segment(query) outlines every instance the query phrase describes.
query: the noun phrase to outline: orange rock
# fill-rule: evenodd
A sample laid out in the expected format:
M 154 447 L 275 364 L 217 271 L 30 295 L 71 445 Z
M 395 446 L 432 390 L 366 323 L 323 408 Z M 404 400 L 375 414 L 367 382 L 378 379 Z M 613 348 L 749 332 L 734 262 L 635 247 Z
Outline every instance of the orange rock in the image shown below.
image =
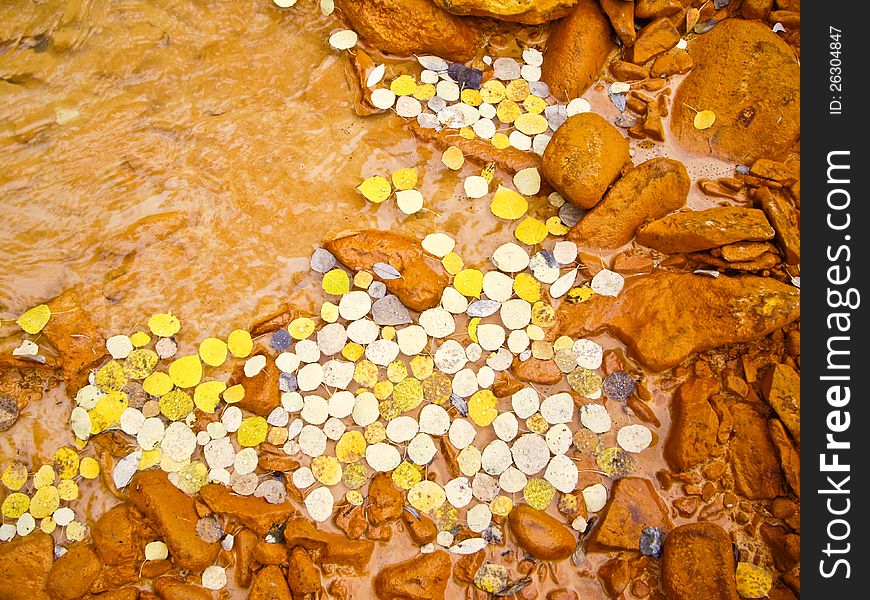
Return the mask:
M 669 600 L 738 600 L 736 588 L 735 572 L 736 568 L 731 539 L 723 528 L 713 523 L 706 522 L 683 525 L 672 530 L 665 541 L 662 558 L 662 576 L 663 588 Z
M 691 185 L 687 171 L 680 161 L 665 158 L 653 158 L 630 170 L 614 183 L 601 202 L 586 214 L 569 232 L 568 237 L 583 247 L 601 249 L 617 248 L 629 242 L 635 234 L 636 229 L 647 221 L 663 216 L 684 205 Z
M 776 241 L 782 249 L 788 264 L 800 264 L 800 213 L 779 193 L 762 193 L 760 203 L 776 234 Z
M 740 241 L 763 241 L 773 238 L 774 232 L 762 210 L 732 206 L 724 206 L 697 211 L 686 211 L 674 213 L 640 227 L 637 232 L 637 239 L 639 243 L 665 253 L 684 253 L 700 251 Z
M 668 508 L 657 493 L 651 481 L 636 477 L 626 477 L 617 480 L 614 485 L 599 526 L 594 529 L 586 543 L 587 550 L 594 552 L 607 552 L 617 550 L 639 550 L 640 536 L 643 529 L 647 527 L 656 527 L 668 530 L 673 526 L 668 516 Z
M 233 493 L 231 489 L 219 484 L 210 484 L 203 487 L 200 491 L 200 497 L 212 511 L 219 514 L 229 516 L 261 535 L 268 533 L 272 526 L 284 522 L 287 518 L 299 514 L 294 506 L 288 502 L 277 504 L 270 504 L 263 498 L 248 496 L 240 496 Z
M 346 505 L 338 508 L 333 519 L 337 527 L 350 539 L 359 539 L 365 532 L 368 526 L 368 522 L 365 516 L 365 509 L 361 506 Z
M 316 594 L 321 590 L 321 579 L 320 574 L 317 568 L 306 551 L 299 547 L 295 547 L 290 554 L 290 562 L 288 572 L 288 582 L 290 591 L 293 595 Z
M 437 5 L 452 14 L 494 18 L 505 21 L 516 22 L 535 25 L 561 18 L 569 13 L 579 0 L 432 0 Z
M 282 572 L 279 567 L 272 565 L 261 568 L 254 577 L 246 600 L 292 600 L 292 596 L 290 592 L 288 584 Z
M 456 135 L 454 130 L 443 128 L 439 130 L 421 127 L 414 118 L 407 121 L 405 125 L 415 137 L 425 142 L 432 143 L 442 150 L 454 145 L 459 148 L 467 160 L 483 165 L 494 163 L 499 167 L 514 173 L 520 170 L 533 167 L 540 168 L 541 160 L 537 154 L 519 150 L 511 146 L 503 149 L 495 148 L 490 141 L 477 137 L 469 140 Z
M 351 566 L 358 572 L 365 571 L 374 550 L 374 544 L 367 540 L 350 540 L 343 535 L 331 533 L 320 529 L 314 522 L 298 517 L 292 517 L 287 523 L 284 533 L 285 542 L 288 548 L 299 546 L 309 551 L 318 553 L 318 562 Z
M 73 290 L 68 290 L 51 301 L 49 305 L 52 315 L 42 332 L 61 357 L 63 378 L 66 382 L 69 394 L 74 395 L 86 382 L 89 369 L 93 368 L 106 357 L 105 340 L 87 313 L 81 307 L 77 293 Z
M 768 242 L 736 242 L 736 243 L 724 245 L 719 249 L 721 257 L 726 261 L 731 262 L 744 262 L 756 260 L 766 253 L 771 251 L 775 251 L 775 247 Z
M 85 596 L 104 566 L 91 545 L 82 545 L 73 547 L 56 561 L 49 571 L 45 586 L 47 591 L 58 600 L 76 600 Z
M 577 337 L 608 331 L 626 344 L 639 361 L 654 371 L 660 371 L 678 364 L 693 352 L 708 350 L 725 344 L 755 340 L 797 319 L 800 315 L 800 294 L 797 288 L 771 279 L 752 276 L 711 278 L 688 273 L 654 272 L 627 279 L 624 287 L 617 298 L 594 296 L 586 302 L 574 305 L 563 303 L 557 312 L 558 324 L 556 333 Z
M 281 394 L 278 383 L 281 372 L 272 360 L 268 360 L 266 366 L 255 377 L 248 377 L 244 375 L 244 363 L 239 363 L 234 370 L 227 384 L 228 387 L 238 384 L 242 384 L 245 391 L 244 398 L 236 404 L 239 408 L 264 417 L 268 416 L 273 409 L 280 405 L 281 399 Z M 260 353 L 269 354 L 262 348 L 256 348 L 255 354 Z
M 386 566 L 380 570 L 374 579 L 373 586 L 376 595 L 383 600 L 444 600 L 446 588 L 451 572 L 452 563 L 448 553 L 440 550 L 435 552 L 426 554 L 419 554 L 406 561 Z
M 643 64 L 654 57 L 673 48 L 680 41 L 680 34 L 669 19 L 663 17 L 654 20 L 642 28 L 637 34 L 636 40 L 630 52 L 629 60 L 637 64 Z
M 635 16 L 642 19 L 652 19 L 670 16 L 678 13 L 682 10 L 684 2 L 681 0 L 638 0 L 635 4 Z
M 461 556 L 453 566 L 453 575 L 459 582 L 466 583 L 472 583 L 479 569 L 486 559 L 486 550 L 479 550 L 478 552 Z
M 800 375 L 791 367 L 785 364 L 776 364 L 768 371 L 761 384 L 762 391 L 766 399 L 774 409 L 797 443 L 800 444 Z
M 784 426 L 780 420 L 776 419 L 771 419 L 768 424 L 772 442 L 777 450 L 784 478 L 795 495 L 800 499 L 800 455 L 788 435 Z
M 444 289 L 449 282 L 448 276 L 441 265 L 425 253 L 419 241 L 403 235 L 385 231 L 367 230 L 336 239 L 325 244 L 326 249 L 333 253 L 340 262 L 350 269 L 372 271 L 374 264 L 380 262 L 390 264 L 402 274 L 401 278 L 383 281 L 388 290 L 395 295 L 409 308 L 416 311 L 422 311 L 438 305 Z
M 464 62 L 472 58 L 480 46 L 480 33 L 472 22 L 446 12 L 427 0 L 337 0 L 335 4 L 341 16 L 362 39 L 382 52 L 404 56 L 419 54 L 433 54 L 449 60 Z
M 548 83 L 552 94 L 562 102 L 581 96 L 596 80 L 614 46 L 610 38 L 610 27 L 597 2 L 593 0 L 580 0 L 571 14 L 554 24 L 547 40 L 542 69 L 542 80 Z
M 235 535 L 232 551 L 235 556 L 234 580 L 238 586 L 245 587 L 249 587 L 252 581 L 254 565 L 254 553 L 259 542 L 259 536 L 251 530 L 244 528 Z
M 601 6 L 608 17 L 617 36 L 625 47 L 629 47 L 635 44 L 636 37 L 636 32 L 634 26 L 634 3 L 621 0 L 600 0 Z
M 418 545 L 424 545 L 428 543 L 434 542 L 438 531 L 433 521 L 425 515 L 420 515 L 418 519 L 408 511 L 403 510 L 402 519 L 412 540 Z
M 773 4 L 773 0 L 745 0 L 741 5 L 741 12 L 744 18 L 752 20 L 764 20 L 770 13 Z
M 143 515 L 127 502 L 113 507 L 101 515 L 91 528 L 91 536 L 96 552 L 105 564 L 112 565 L 141 561 L 144 557 L 144 547 L 147 542 L 157 540 L 158 536 L 143 522 Z
M 139 590 L 135 588 L 122 588 L 124 589 L 112 590 L 97 594 L 88 597 L 88 600 L 139 600 Z
M 734 435 L 731 442 L 731 463 L 734 475 L 735 490 L 749 499 L 771 499 L 784 494 L 782 472 L 776 449 L 771 439 L 766 419 L 756 411 L 754 407 L 746 403 L 737 403 L 730 408 L 733 419 Z
M 612 268 L 617 272 L 628 275 L 633 274 L 648 273 L 652 271 L 654 267 L 654 262 L 652 257 L 646 252 L 641 249 L 631 249 L 623 252 L 614 257 Z
M 404 503 L 404 495 L 400 489 L 396 487 L 388 473 L 377 473 L 372 479 L 369 485 L 367 508 L 368 520 L 376 527 L 394 521 L 402 515 Z
M 750 168 L 749 173 L 755 176 L 774 181 L 786 186 L 790 186 L 799 180 L 800 176 L 800 166 L 798 161 L 785 163 L 764 158 L 760 158 L 754 162 Z
M 628 62 L 620 60 L 616 60 L 610 63 L 609 68 L 612 75 L 619 81 L 636 81 L 645 79 L 649 74 L 648 70 L 641 66 Z M 623 0 L 616 0 L 621 2 Z
M 561 522 L 543 511 L 537 510 L 526 504 L 519 504 L 512 509 L 508 516 L 508 523 L 510 533 L 520 547 L 539 560 L 553 561 L 568 558 L 574 552 L 577 542 L 573 533 Z
M 597 574 L 603 590 L 608 597 L 613 598 L 621 597 L 621 595 L 632 581 L 638 580 L 642 570 L 638 561 L 633 561 L 627 554 L 621 554 L 601 565 L 598 570 Z
M 546 596 L 546 600 L 579 600 L 578 596 L 576 591 L 563 588 L 558 589 L 549 591 Z
M 532 357 L 524 361 L 521 361 L 515 357 L 510 368 L 510 372 L 519 380 L 544 385 L 554 385 L 562 381 L 564 375 L 553 360 L 545 360 Z
M 682 49 L 674 49 L 668 53 L 658 56 L 653 63 L 650 69 L 650 76 L 655 77 L 664 77 L 678 73 L 682 74 L 687 72 L 693 68 L 694 62 L 688 52 Z
M 788 533 L 786 529 L 782 527 L 773 525 L 764 522 L 759 529 L 761 537 L 770 549 L 776 568 L 782 571 L 789 571 L 799 562 L 800 556 L 800 536 L 795 534 Z
M 54 561 L 53 551 L 54 545 L 52 537 L 38 530 L 25 537 L 17 537 L 10 542 L 0 544 L 0 598 L 7 600 L 51 600 L 45 590 L 47 575 Z
M 565 199 L 582 208 L 591 208 L 599 202 L 607 189 L 617 178 L 630 159 L 628 142 L 618 130 L 601 116 L 589 111 L 572 116 L 555 132 L 543 155 L 541 173 L 547 180 Z
M 278 543 L 269 543 L 262 539 L 258 539 L 257 543 L 254 547 L 253 552 L 253 556 L 254 562 L 260 565 L 282 565 L 288 561 L 288 551 L 285 545 Z
M 213 600 L 213 596 L 212 592 L 196 585 L 192 585 L 171 577 L 162 577 L 154 581 L 154 589 L 158 596 L 163 600 Z
M 170 482 L 166 473 L 152 470 L 138 472 L 133 478 L 129 486 L 131 503 L 153 522 L 167 546 L 173 562 L 181 568 L 199 571 L 213 564 L 220 549 L 217 543 L 208 544 L 196 535 L 195 527 L 198 517 L 193 500 Z
M 692 253 L 684 256 L 690 260 L 706 264 L 706 265 L 724 269 L 744 271 L 761 271 L 773 268 L 781 262 L 779 255 L 771 252 L 765 252 L 760 256 L 754 260 L 739 262 L 730 262 L 707 253 Z
M 716 444 L 719 425 L 719 419 L 708 401 L 710 397 L 719 392 L 721 388 L 719 380 L 711 378 L 699 378 L 686 381 L 678 387 L 670 403 L 671 425 L 664 447 L 663 454 L 671 468 L 677 471 L 686 471 L 705 460 Z
M 692 151 L 737 161 L 749 165 L 759 158 L 782 159 L 800 135 L 800 69 L 793 50 L 763 23 L 727 18 L 711 30 L 690 43 L 689 51 L 695 61 L 695 67 L 682 82 L 674 97 L 671 129 L 681 144 Z M 717 115 L 713 127 L 702 130 L 695 129 L 693 122 L 697 110 L 711 110 Z

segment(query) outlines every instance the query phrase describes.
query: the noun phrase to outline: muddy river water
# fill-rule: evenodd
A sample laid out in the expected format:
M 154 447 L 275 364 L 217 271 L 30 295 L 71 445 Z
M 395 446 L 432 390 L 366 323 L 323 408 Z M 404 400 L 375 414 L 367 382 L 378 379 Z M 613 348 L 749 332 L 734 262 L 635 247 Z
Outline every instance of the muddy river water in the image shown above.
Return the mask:
M 307 261 L 320 242 L 364 227 L 400 231 L 419 238 L 435 230 L 452 234 L 467 265 L 483 265 L 498 245 L 512 239 L 511 224 L 494 219 L 484 202 L 466 199 L 460 182 L 481 167 L 468 163 L 459 173 L 443 169 L 440 149 L 416 141 L 394 114 L 357 117 L 345 75 L 344 58 L 326 43 L 338 24 L 308 1 L 287 12 L 264 0 L 201 1 L 197 0 L 43 1 L 12 0 L 0 3 L 0 320 L 0 349 L 7 352 L 19 342 L 15 316 L 73 286 L 95 322 L 107 333 L 132 333 L 154 312 L 171 311 L 184 321 L 179 347 L 189 351 L 202 338 L 245 327 L 287 306 L 313 311 L 323 297 Z M 70 408 L 62 389 L 56 389 L 21 416 L 32 424 L 0 437 L 0 464 L 14 457 L 34 465 L 48 461 L 56 447 L 72 443 L 67 423 Z M 407 217 L 392 202 L 374 206 L 354 189 L 364 177 L 404 167 L 417 167 L 427 210 Z M 689 155 L 669 141 L 646 150 L 635 148 L 634 162 L 664 154 L 684 161 L 691 178 L 728 176 L 734 165 Z M 113 502 L 96 482 L 84 482 L 78 507 L 92 519 Z M 556 568 L 563 586 L 569 577 L 585 599 L 601 594 L 590 568 L 585 575 L 566 562 Z M 370 570 L 410 556 L 415 551 L 397 534 L 390 545 L 377 549 Z M 600 88 L 587 94 L 596 112 L 612 117 L 616 111 Z M 664 425 L 655 432 L 662 439 L 668 425 L 664 394 L 656 390 L 653 408 Z M 652 478 L 663 462 L 651 452 L 639 467 L 643 476 Z M 693 186 L 688 205 L 698 209 L 713 203 Z M 350 579 L 360 598 L 368 597 L 368 581 Z M 601 338 L 602 345 L 617 346 L 617 341 Z

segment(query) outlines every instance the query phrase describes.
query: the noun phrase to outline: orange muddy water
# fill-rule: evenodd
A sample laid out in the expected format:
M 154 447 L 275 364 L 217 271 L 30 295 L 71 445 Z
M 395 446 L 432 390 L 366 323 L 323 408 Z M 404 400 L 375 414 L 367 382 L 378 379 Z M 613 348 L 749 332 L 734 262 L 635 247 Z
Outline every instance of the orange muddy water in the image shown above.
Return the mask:
M 466 200 L 460 181 L 480 168 L 468 162 L 460 173 L 444 170 L 438 149 L 417 143 L 394 114 L 356 117 L 341 58 L 326 41 L 339 24 L 304 1 L 294 11 L 283 11 L 267 0 L 6 1 L 0 5 L 0 267 L 0 350 L 7 351 L 19 343 L 19 329 L 10 321 L 24 310 L 75 286 L 86 309 L 106 333 L 130 333 L 155 311 L 171 311 L 182 319 L 181 350 L 210 335 L 224 335 L 289 305 L 311 310 L 320 298 L 317 279 L 309 275 L 308 256 L 322 240 L 363 227 L 397 230 L 420 237 L 436 230 L 453 235 L 467 264 L 483 264 L 496 246 L 512 238 L 510 224 L 493 218 L 484 201 Z M 57 447 L 73 442 L 67 424 L 70 407 L 61 388 L 23 411 L 30 424 L 0 438 L 0 463 L 16 456 L 32 465 L 45 463 Z M 401 167 L 418 167 L 426 210 L 406 217 L 391 201 L 378 206 L 367 203 L 354 188 L 367 176 L 390 173 Z M 693 179 L 728 175 L 734 166 L 688 156 L 667 142 L 634 156 L 635 163 L 656 154 L 683 159 Z M 114 501 L 96 481 L 82 484 L 82 499 L 73 506 L 91 519 Z M 555 569 L 563 586 L 570 578 L 585 597 L 596 598 L 602 593 L 589 568 L 584 575 L 565 561 Z M 416 553 L 401 534 L 377 550 L 370 571 Z M 587 93 L 596 111 L 612 118 L 617 112 L 601 90 Z M 371 595 L 368 579 L 350 578 L 355 598 Z M 662 464 L 649 452 L 641 471 L 649 478 Z M 688 204 L 697 208 L 710 202 L 693 187 Z M 656 408 L 666 432 L 666 411 L 660 399 Z M 543 215 L 552 209 L 542 199 L 537 205 Z

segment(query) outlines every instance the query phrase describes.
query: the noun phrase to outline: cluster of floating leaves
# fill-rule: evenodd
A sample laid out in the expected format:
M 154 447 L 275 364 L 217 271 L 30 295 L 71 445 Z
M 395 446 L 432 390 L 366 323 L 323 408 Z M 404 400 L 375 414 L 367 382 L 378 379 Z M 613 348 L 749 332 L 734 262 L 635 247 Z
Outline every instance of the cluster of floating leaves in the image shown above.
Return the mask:
M 67 541 L 73 543 L 81 540 L 87 535 L 87 527 L 70 506 L 79 496 L 79 481 L 96 479 L 100 471 L 99 463 L 92 457 L 80 458 L 78 451 L 71 447 L 61 447 L 54 454 L 52 464 L 43 465 L 31 475 L 25 463 L 16 460 L 4 466 L 0 482 L 8 492 L 0 507 L 4 522 L 0 527 L 0 541 L 7 542 L 17 536 L 25 536 L 37 529 L 48 534 L 60 530 Z
M 462 138 L 487 140 L 498 149 L 512 147 L 542 155 L 553 133 L 571 115 L 591 110 L 588 101 L 579 97 L 566 104 L 551 104 L 549 86 L 540 80 L 543 54 L 535 48 L 527 48 L 522 55 L 522 61 L 509 57 L 484 57 L 485 71 L 430 55 L 418 56 L 417 60 L 422 69 L 418 76 L 403 74 L 382 85 L 385 74 L 384 65 L 377 65 L 369 72 L 366 83 L 370 91 L 370 100 L 375 107 L 384 110 L 393 109 L 401 117 L 415 119 L 420 127 L 438 130 L 445 128 L 456 129 Z
M 397 207 L 405 214 L 412 215 L 422 210 L 424 202 L 421 192 L 415 188 L 418 182 L 418 174 L 414 167 L 399 169 L 392 174 L 389 180 L 381 175 L 374 175 L 364 180 L 357 189 L 370 203 L 381 204 L 394 194 Z

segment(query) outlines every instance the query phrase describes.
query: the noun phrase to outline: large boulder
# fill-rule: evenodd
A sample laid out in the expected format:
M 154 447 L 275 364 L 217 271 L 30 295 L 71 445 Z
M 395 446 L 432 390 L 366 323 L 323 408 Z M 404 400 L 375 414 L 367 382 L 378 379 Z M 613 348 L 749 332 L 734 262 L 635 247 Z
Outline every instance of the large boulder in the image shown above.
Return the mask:
M 710 378 L 699 378 L 686 381 L 678 387 L 670 403 L 671 426 L 664 447 L 664 456 L 670 467 L 676 471 L 685 471 L 705 460 L 716 443 L 719 424 L 719 420 L 708 399 L 720 391 L 721 387 L 718 379 Z
M 740 241 L 765 241 L 774 238 L 774 231 L 762 210 L 735 206 L 723 206 L 697 211 L 685 211 L 672 214 L 646 224 L 637 230 L 637 242 L 665 253 L 687 253 L 710 249 Z
M 615 249 L 631 241 L 638 227 L 651 219 L 661 217 L 684 205 L 692 182 L 683 164 L 678 161 L 667 158 L 653 158 L 628 171 L 616 181 L 601 201 L 580 220 L 569 232 L 568 238 L 583 247 L 594 249 Z
M 521 548 L 539 560 L 561 560 L 570 557 L 576 546 L 576 540 L 574 534 L 561 522 L 545 512 L 536 509 L 526 504 L 519 504 L 512 509 L 508 516 L 508 522 L 511 534 Z
M 689 49 L 696 66 L 680 85 L 674 97 L 671 130 L 683 146 L 695 152 L 712 155 L 750 165 L 758 158 L 783 158 L 800 135 L 800 68 L 793 50 L 763 23 L 736 19 L 728 19 L 721 22 L 712 30 L 690 43 Z M 696 111 L 711 110 L 716 114 L 715 123 L 708 129 L 696 129 L 693 124 Z
M 686 524 L 672 530 L 665 541 L 662 558 L 662 581 L 664 590 L 669 600 L 738 600 L 735 575 L 736 567 L 732 543 L 728 534 L 721 526 L 707 522 Z
M 600 524 L 591 534 L 586 544 L 587 550 L 597 552 L 609 552 L 618 550 L 638 551 L 640 546 L 640 537 L 644 528 L 653 527 L 668 530 L 673 526 L 668 515 L 668 508 L 656 491 L 651 481 L 636 477 L 626 477 L 617 480 L 614 485 Z
M 437 5 L 448 12 L 459 15 L 468 15 L 494 18 L 502 20 L 530 24 L 538 24 L 561 18 L 570 13 L 571 9 L 577 4 L 578 0 L 431 0 Z
M 336 0 L 335 4 L 341 15 L 363 40 L 383 52 L 404 56 L 415 54 L 433 54 L 449 60 L 464 62 L 472 58 L 479 48 L 480 34 L 472 22 L 446 12 L 428 0 Z
M 413 310 L 422 311 L 438 305 L 444 289 L 449 282 L 448 275 L 439 262 L 428 257 L 418 240 L 397 233 L 375 230 L 367 230 L 330 241 L 325 244 L 326 249 L 333 253 L 340 262 L 351 269 L 373 272 L 375 263 L 386 263 L 397 269 L 402 276 L 396 279 L 388 279 L 383 281 L 389 291 L 400 299 L 404 305 Z
M 581 208 L 590 209 L 599 202 L 607 189 L 617 178 L 630 160 L 628 141 L 617 129 L 601 116 L 590 112 L 570 116 L 555 132 L 543 155 L 541 167 L 541 173 L 554 188 L 567 200 Z
M 678 364 L 692 353 L 711 349 L 725 344 L 755 340 L 799 318 L 800 314 L 800 289 L 771 279 L 753 276 L 711 278 L 690 273 L 654 272 L 627 279 L 624 287 L 617 298 L 596 295 L 585 302 L 577 304 L 562 303 L 558 311 L 557 334 L 581 337 L 607 331 L 621 340 L 646 367 L 659 372 Z
M 611 32 L 609 22 L 595 0 L 580 0 L 572 13 L 554 25 L 547 40 L 542 69 L 542 80 L 548 84 L 552 94 L 561 101 L 567 101 L 581 96 L 596 80 L 603 67 L 608 56 L 615 47 L 610 37 Z

